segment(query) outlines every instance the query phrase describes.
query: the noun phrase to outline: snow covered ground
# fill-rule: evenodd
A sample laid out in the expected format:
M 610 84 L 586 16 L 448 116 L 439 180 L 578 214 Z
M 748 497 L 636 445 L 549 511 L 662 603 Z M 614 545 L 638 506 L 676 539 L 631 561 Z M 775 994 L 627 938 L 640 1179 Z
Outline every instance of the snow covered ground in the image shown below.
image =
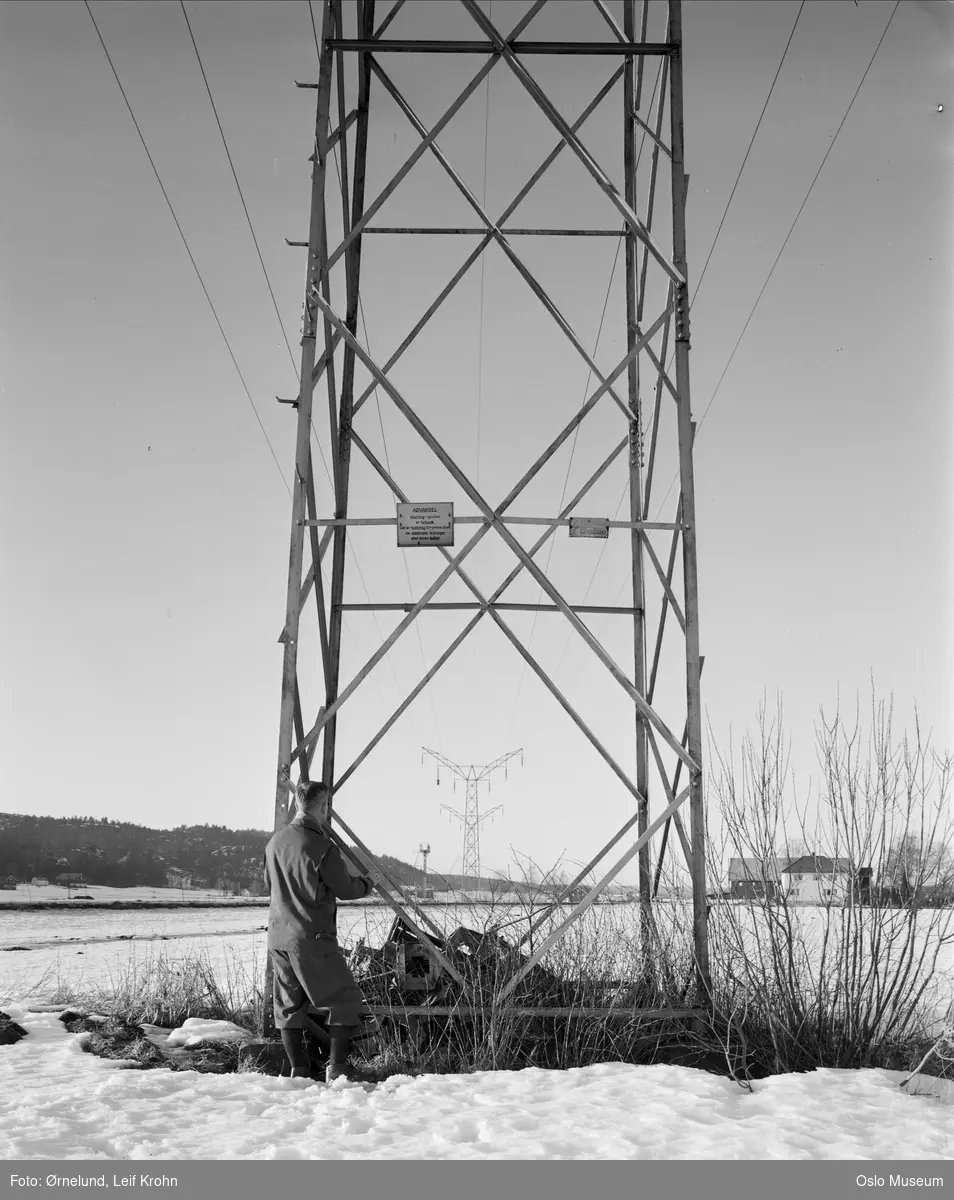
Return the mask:
M 252 1074 L 220 1075 L 126 1069 L 121 1062 L 96 1058 L 81 1049 L 85 1034 L 69 1034 L 55 1014 L 7 1005 L 5 1011 L 29 1031 L 19 1043 L 0 1047 L 0 1145 L 7 1160 L 386 1159 L 812 1159 L 934 1160 L 954 1158 L 954 1085 L 922 1077 L 903 1092 L 898 1072 L 823 1070 L 756 1081 L 750 1094 L 728 1079 L 683 1067 L 604 1064 L 564 1072 L 540 1070 L 394 1078 L 376 1086 L 339 1080 L 332 1085 Z M 208 1022 L 181 1030 L 176 1039 L 184 1043 L 197 1031 L 207 1038 L 236 1036 L 234 1026 Z
M 75 989 L 107 987 L 122 977 L 148 970 L 151 963 L 161 961 L 168 966 L 197 957 L 208 963 L 222 982 L 255 979 L 264 967 L 267 909 L 257 907 L 202 909 L 64 909 L 33 911 L 0 910 L 0 1004 L 30 996 L 43 999 L 61 986 Z M 383 940 L 394 916 L 390 909 L 380 906 L 343 906 L 339 911 L 339 930 L 343 941 L 350 943 L 361 936 L 375 944 Z
M 198 956 L 213 969 L 221 982 L 241 988 L 264 969 L 267 908 L 229 906 L 201 909 L 164 908 L 123 910 L 76 908 L 32 911 L 0 910 L 0 1002 L 49 997 L 58 986 L 76 989 L 106 987 L 119 979 L 148 970 L 157 961 L 170 968 Z M 392 911 L 382 904 L 341 905 L 338 920 L 340 941 L 349 947 L 362 937 L 369 945 L 381 945 L 394 917 Z M 627 939 L 632 939 L 635 906 L 616 905 L 590 911 L 584 919 L 605 946 L 616 947 L 625 958 Z M 935 1008 L 935 1020 L 942 1020 L 954 995 L 954 939 L 940 945 L 935 985 L 926 1000 Z M 438 906 L 427 909 L 430 919 L 448 932 L 461 923 L 481 930 L 493 912 L 488 906 Z M 947 927 L 954 913 L 920 913 L 924 941 L 942 942 L 940 924 Z M 822 910 L 798 909 L 798 922 L 810 943 L 823 919 Z M 753 952 L 759 937 L 758 914 L 740 913 L 738 919 L 750 920 Z M 712 915 L 714 935 L 726 915 L 717 908 Z M 508 920 L 509 910 L 495 909 L 493 919 Z M 513 917 L 525 929 L 526 919 L 515 907 Z

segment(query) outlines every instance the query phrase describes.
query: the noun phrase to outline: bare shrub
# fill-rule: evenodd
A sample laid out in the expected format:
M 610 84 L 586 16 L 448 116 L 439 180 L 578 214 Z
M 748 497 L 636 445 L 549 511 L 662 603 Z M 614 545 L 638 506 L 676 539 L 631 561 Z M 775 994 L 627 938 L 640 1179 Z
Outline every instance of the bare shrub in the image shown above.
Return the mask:
M 147 1024 L 170 1028 L 177 1027 L 189 1018 L 229 1021 L 251 1032 L 260 1028 L 263 999 L 263 974 L 253 967 L 251 975 L 234 954 L 226 966 L 224 978 L 205 952 L 197 952 L 181 958 L 169 959 L 162 953 L 139 958 L 133 955 L 112 975 L 106 985 L 86 988 L 58 985 L 50 989 L 50 1001 L 118 1017 L 134 1027 Z
M 913 736 L 893 737 L 891 706 L 873 701 L 869 731 L 863 734 L 858 716 L 849 726 L 838 712 L 828 721 L 823 713 L 816 730 L 821 783 L 814 808 L 793 796 L 780 704 L 771 718 L 762 707 L 757 736 L 744 739 L 738 759 L 715 752 L 708 807 L 719 816 L 719 837 L 709 837 L 710 875 L 720 877 L 723 857 L 747 858 L 766 865 L 761 886 L 745 899 L 723 897 L 710 916 L 710 952 L 713 965 L 712 1030 L 722 1044 L 739 1046 L 773 1072 L 880 1065 L 904 1046 L 921 1046 L 930 1035 L 930 1012 L 940 987 L 951 987 L 938 974 L 938 956 L 954 939 L 951 909 L 932 905 L 926 886 L 930 865 L 949 862 L 952 835 L 948 812 L 952 760 L 934 755 L 916 723 Z M 807 846 L 810 867 L 834 862 L 849 883 L 810 904 L 801 903 L 769 865 Z M 906 847 L 909 885 L 902 895 L 892 886 L 899 847 Z

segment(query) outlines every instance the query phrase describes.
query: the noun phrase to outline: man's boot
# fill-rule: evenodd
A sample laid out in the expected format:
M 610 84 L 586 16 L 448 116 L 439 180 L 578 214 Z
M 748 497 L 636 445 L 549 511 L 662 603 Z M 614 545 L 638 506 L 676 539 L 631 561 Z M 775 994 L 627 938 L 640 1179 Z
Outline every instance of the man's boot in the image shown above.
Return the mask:
M 282 1029 L 280 1033 L 283 1047 L 291 1069 L 291 1078 L 313 1078 L 304 1046 L 304 1032 L 300 1029 Z
M 348 1066 L 348 1055 L 352 1031 L 350 1027 L 336 1026 L 328 1026 L 328 1033 L 330 1040 L 330 1057 L 326 1069 L 325 1080 L 327 1084 L 340 1077 L 350 1078 L 351 1074 Z

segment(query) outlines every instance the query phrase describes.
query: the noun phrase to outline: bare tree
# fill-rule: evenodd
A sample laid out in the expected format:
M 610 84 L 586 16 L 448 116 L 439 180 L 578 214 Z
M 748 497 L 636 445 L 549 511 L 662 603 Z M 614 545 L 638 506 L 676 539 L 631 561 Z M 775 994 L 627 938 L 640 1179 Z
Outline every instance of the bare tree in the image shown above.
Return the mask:
M 890 846 L 885 856 L 883 884 L 895 892 L 904 903 L 923 892 L 925 886 L 948 891 L 954 883 L 954 862 L 949 847 L 941 837 L 932 836 L 936 831 L 911 830 L 898 837 Z

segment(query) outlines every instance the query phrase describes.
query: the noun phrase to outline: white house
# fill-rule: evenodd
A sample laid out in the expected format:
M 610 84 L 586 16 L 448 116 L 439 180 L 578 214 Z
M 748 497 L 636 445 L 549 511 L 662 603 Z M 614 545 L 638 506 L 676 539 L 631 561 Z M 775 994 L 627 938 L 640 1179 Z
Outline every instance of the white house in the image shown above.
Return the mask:
M 786 882 L 786 896 L 790 901 L 809 904 L 843 903 L 851 897 L 853 890 L 861 899 L 867 881 L 870 886 L 870 868 L 858 870 L 857 877 L 848 859 L 806 854 L 791 860 L 779 873 Z

